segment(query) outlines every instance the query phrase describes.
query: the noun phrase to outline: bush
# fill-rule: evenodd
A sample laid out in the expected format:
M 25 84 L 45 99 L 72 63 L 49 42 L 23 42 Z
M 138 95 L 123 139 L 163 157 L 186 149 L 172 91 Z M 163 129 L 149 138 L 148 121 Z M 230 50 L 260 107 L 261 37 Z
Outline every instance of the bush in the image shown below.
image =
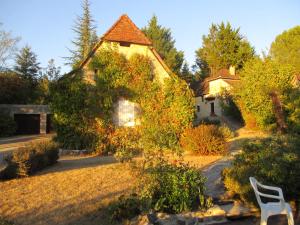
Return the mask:
M 180 141 L 182 148 L 186 151 L 192 152 L 201 155 L 216 155 L 225 154 L 227 151 L 226 143 L 225 139 L 223 135 L 220 131 L 217 126 L 213 125 L 200 125 L 200 126 L 193 128 L 189 128 L 185 130 L 181 137 Z
M 220 132 L 223 136 L 225 139 L 229 139 L 234 137 L 235 135 L 235 134 L 227 125 L 223 124 L 222 125 L 218 127 L 218 128 Z
M 0 137 L 4 137 L 13 135 L 16 131 L 16 124 L 12 117 L 9 116 L 9 115 L 2 113 L 0 113 Z
M 5 219 L 1 217 L 0 218 L 0 225 L 14 225 L 14 223 Z
M 43 141 L 45 142 L 32 143 L 20 149 L 13 152 L 12 156 L 7 159 L 8 165 L 0 174 L 0 179 L 10 179 L 18 177 L 23 177 L 28 176 L 46 167 L 56 163 L 58 158 L 58 145 L 51 141 Z
M 115 152 L 115 156 L 118 161 L 123 162 L 130 161 L 139 151 L 139 140 L 140 136 L 139 131 L 135 128 L 129 128 L 123 127 L 125 128 L 120 128 L 116 129 L 114 133 L 112 133 L 111 142 L 111 144 Z
M 134 194 L 131 194 L 131 195 L 127 197 L 123 195 L 119 197 L 118 201 L 111 204 L 108 208 L 112 220 L 116 220 L 131 219 L 136 216 L 140 214 L 143 210 L 142 206 L 143 206 L 142 200 L 140 199 L 138 195 Z
M 205 209 L 208 205 L 209 201 L 204 194 L 204 186 L 205 180 L 200 171 L 182 162 L 170 163 L 162 159 L 160 159 L 153 164 L 145 169 L 144 174 L 146 178 L 143 181 L 144 186 L 141 192 L 142 199 L 149 201 L 149 205 L 155 210 L 171 213 L 179 213 L 183 211 L 191 210 L 196 208 Z
M 223 173 L 225 187 L 231 192 L 238 195 L 245 202 L 256 204 L 254 193 L 250 185 L 249 178 L 251 176 L 255 177 L 259 181 L 268 185 L 278 186 L 282 188 L 287 200 L 299 199 L 300 195 L 300 150 L 299 148 L 300 144 L 299 137 L 290 137 L 286 136 L 284 137 L 277 137 L 264 139 L 260 140 L 252 141 L 243 146 L 243 151 L 241 154 L 237 155 L 233 162 L 233 166 L 224 170 Z

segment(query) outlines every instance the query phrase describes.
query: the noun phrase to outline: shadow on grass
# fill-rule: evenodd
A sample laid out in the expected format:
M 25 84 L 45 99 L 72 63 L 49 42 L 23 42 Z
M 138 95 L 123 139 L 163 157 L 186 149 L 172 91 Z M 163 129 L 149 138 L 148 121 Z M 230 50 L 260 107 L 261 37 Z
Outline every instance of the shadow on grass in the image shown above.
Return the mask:
M 45 206 L 28 210 L 23 213 L 20 213 L 6 218 L 18 225 L 18 224 L 27 225 L 90 225 L 118 225 L 122 223 L 115 221 L 111 221 L 108 209 L 108 204 L 110 204 L 105 201 L 112 201 L 116 200 L 120 195 L 124 194 L 129 191 L 127 188 L 126 190 L 118 191 L 99 196 L 95 198 L 83 201 L 80 201 L 79 197 L 70 200 L 70 202 L 77 202 L 75 203 L 71 203 L 67 205 L 61 206 L 58 201 L 57 205 Z
M 45 175 L 43 174 L 62 172 L 72 170 L 88 168 L 96 167 L 101 166 L 118 163 L 116 159 L 112 156 L 97 156 L 77 157 L 65 157 L 65 156 L 60 158 L 56 164 L 41 171 L 35 174 L 36 175 Z

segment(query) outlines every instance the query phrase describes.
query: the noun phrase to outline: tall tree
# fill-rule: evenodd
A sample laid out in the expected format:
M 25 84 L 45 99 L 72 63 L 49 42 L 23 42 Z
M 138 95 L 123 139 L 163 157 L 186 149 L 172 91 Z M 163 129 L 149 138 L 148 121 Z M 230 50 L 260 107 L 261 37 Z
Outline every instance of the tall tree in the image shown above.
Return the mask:
M 7 66 L 7 61 L 13 58 L 14 55 L 17 50 L 17 43 L 19 42 L 20 38 L 16 37 L 12 37 L 11 33 L 1 29 L 0 32 L 0 69 Z M 0 22 L 0 26 L 2 25 Z
M 190 84 L 192 82 L 193 78 L 193 76 L 189 68 L 189 66 L 187 62 L 185 61 L 183 64 L 180 74 L 180 77 L 186 81 L 186 82 Z
M 219 25 L 212 24 L 209 31 L 208 35 L 202 37 L 203 42 L 201 47 L 196 52 L 196 64 L 200 70 L 200 74 L 204 77 L 213 74 L 220 69 L 225 68 L 229 68 L 229 66 L 235 66 L 238 70 L 242 68 L 244 63 L 253 57 L 255 53 L 254 49 L 244 37 L 240 33 L 240 29 L 233 29 L 229 22 L 225 25 L 223 22 Z
M 280 63 L 293 65 L 297 71 L 298 72 L 300 72 L 300 26 L 296 26 L 296 27 L 290 29 L 277 36 L 274 42 L 271 44 L 270 53 L 271 58 Z
M 69 62 L 66 64 L 70 64 L 73 68 L 76 68 L 79 64 L 89 53 L 94 45 L 97 41 L 96 26 L 94 25 L 94 21 L 92 18 L 90 11 L 90 5 L 89 0 L 83 0 L 82 4 L 82 8 L 83 12 L 81 16 L 78 16 L 74 26 L 73 29 L 76 35 L 75 40 L 71 41 L 74 47 L 74 49 L 70 50 L 71 56 L 66 58 Z
M 60 76 L 60 72 L 61 68 L 60 67 L 56 67 L 54 61 L 54 59 L 50 59 L 48 62 L 48 65 L 45 72 L 45 76 L 49 79 L 47 80 L 53 81 L 57 81 Z
M 15 66 L 14 69 L 18 76 L 22 78 L 27 84 L 28 92 L 26 103 L 35 103 L 36 100 L 39 94 L 38 92 L 39 76 L 40 69 L 39 62 L 37 62 L 37 57 L 35 53 L 31 50 L 31 47 L 27 46 L 25 46 L 16 56 Z
M 162 58 L 170 68 L 173 72 L 179 75 L 184 59 L 184 54 L 182 51 L 178 51 L 175 46 L 175 41 L 172 36 L 171 31 L 169 28 L 162 27 L 162 26 L 158 24 L 157 17 L 154 15 L 150 20 L 147 26 L 143 28 L 142 29 L 142 30 L 145 34 L 152 42 L 154 47 L 158 52 Z
M 16 64 L 14 69 L 19 75 L 33 84 L 34 83 L 38 80 L 39 72 L 40 69 L 39 62 L 37 62 L 37 55 L 32 51 L 30 46 L 26 45 L 26 46 L 22 48 L 20 52 L 16 55 L 16 60 L 15 62 Z

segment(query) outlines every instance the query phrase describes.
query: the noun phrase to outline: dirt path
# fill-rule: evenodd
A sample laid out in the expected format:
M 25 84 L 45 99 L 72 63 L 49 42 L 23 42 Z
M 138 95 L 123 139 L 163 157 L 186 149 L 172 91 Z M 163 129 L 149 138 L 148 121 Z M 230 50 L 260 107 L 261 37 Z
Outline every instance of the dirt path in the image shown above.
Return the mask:
M 266 137 L 267 135 L 261 132 L 255 131 L 251 131 L 244 128 L 241 128 L 236 131 L 236 137 L 233 138 L 228 141 L 229 147 L 229 154 L 205 168 L 203 170 L 203 174 L 207 177 L 206 188 L 207 189 L 206 193 L 214 198 L 220 198 L 225 192 L 224 186 L 221 177 L 222 170 L 227 167 L 230 166 L 231 162 L 233 159 L 235 154 L 237 154 L 241 151 L 241 147 L 245 141 L 247 141 L 257 139 L 262 137 Z

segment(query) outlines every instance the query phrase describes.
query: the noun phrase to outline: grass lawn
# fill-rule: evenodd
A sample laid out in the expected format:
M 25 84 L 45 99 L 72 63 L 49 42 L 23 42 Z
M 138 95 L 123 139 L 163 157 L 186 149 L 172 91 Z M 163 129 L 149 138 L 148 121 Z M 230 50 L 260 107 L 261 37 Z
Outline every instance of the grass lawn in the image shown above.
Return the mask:
M 130 192 L 133 188 L 135 184 L 135 180 L 128 167 L 115 161 L 113 157 L 63 157 L 57 164 L 49 168 L 34 176 L 26 178 L 0 182 L 0 216 L 22 225 L 59 225 L 66 224 L 79 225 L 110 224 L 106 209 L 107 205 L 116 199 L 121 195 Z M 201 168 L 221 158 L 221 156 L 204 156 L 200 157 L 192 156 L 186 156 L 185 160 L 191 162 L 191 164 Z

